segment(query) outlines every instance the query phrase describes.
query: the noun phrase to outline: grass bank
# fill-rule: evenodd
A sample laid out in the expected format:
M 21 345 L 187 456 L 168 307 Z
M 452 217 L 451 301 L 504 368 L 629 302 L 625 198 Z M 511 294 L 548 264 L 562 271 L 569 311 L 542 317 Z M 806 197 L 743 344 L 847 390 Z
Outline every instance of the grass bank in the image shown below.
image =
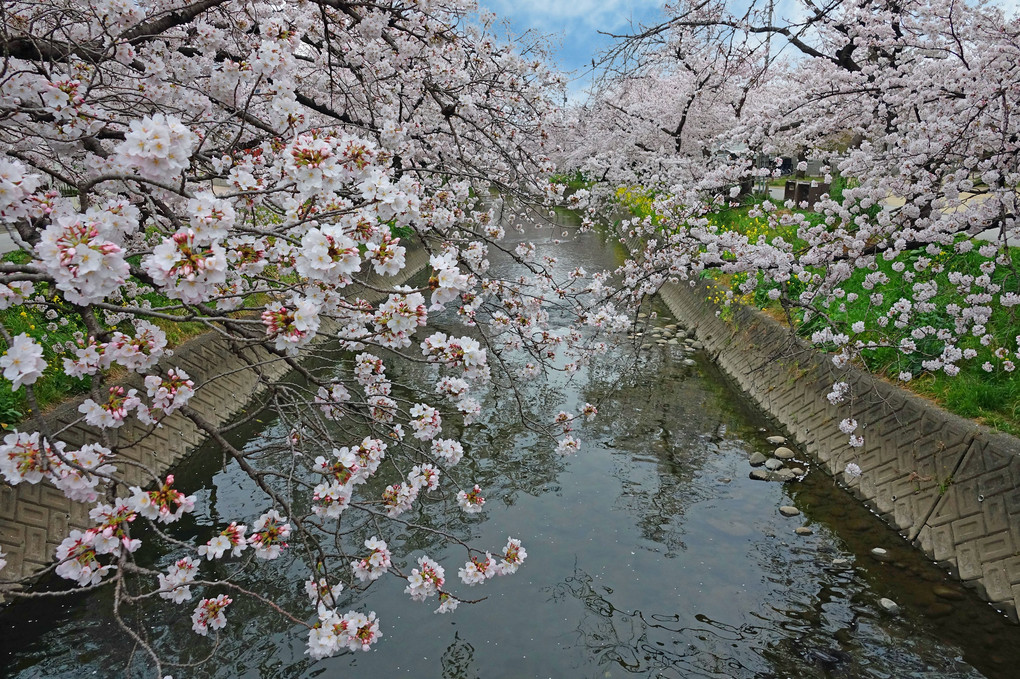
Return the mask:
M 950 274 L 978 277 L 984 274 L 980 265 L 988 259 L 978 254 L 976 241 L 968 252 L 947 248 L 934 257 L 922 251 L 904 253 L 890 261 L 879 258 L 876 271 L 884 274 L 886 283 L 875 283 L 870 271 L 857 271 L 841 285 L 835 296 L 811 300 L 809 309 L 784 310 L 769 294 L 778 287 L 759 273 L 754 290 L 746 295 L 741 288 L 749 274 L 723 274 L 711 270 L 704 275 L 716 282 L 710 303 L 717 304 L 724 316 L 731 301 L 754 306 L 779 320 L 791 324 L 799 335 L 808 339 L 826 324 L 849 330 L 862 325 L 867 329 L 853 334 L 854 339 L 875 344 L 876 348 L 862 350 L 860 367 L 934 402 L 949 411 L 1013 435 L 1020 435 L 1020 380 L 1010 367 L 1016 360 L 1010 361 L 1020 342 L 1020 314 L 1017 307 L 997 310 L 981 335 L 967 335 L 956 345 L 973 356 L 958 363 L 959 373 L 953 376 L 939 370 L 927 370 L 921 363 L 940 354 L 946 344 L 933 332 L 919 338 L 914 335 L 918 327 L 944 328 L 954 325 L 953 310 L 972 305 L 966 300 L 971 291 L 950 281 Z M 736 207 L 724 206 L 707 215 L 710 225 L 742 234 L 750 243 L 782 239 L 796 250 L 805 247 L 796 225 L 773 227 L 753 209 L 763 198 L 754 198 Z M 913 297 L 916 286 L 937 284 L 937 293 L 929 299 L 931 310 L 914 314 L 906 327 L 896 329 L 894 301 Z M 661 222 L 653 209 L 654 195 L 638 188 L 624 188 L 618 190 L 617 199 L 637 217 L 651 217 L 654 223 Z M 1005 291 L 1020 290 L 1020 248 L 1009 248 L 1010 265 L 996 267 L 990 281 Z M 796 278 L 784 284 L 787 297 L 796 299 L 806 286 Z M 810 225 L 822 222 L 821 214 L 796 210 Z M 903 340 L 916 345 L 909 353 L 899 349 Z M 842 186 L 834 182 L 833 197 L 841 195 Z M 875 320 L 885 319 L 885 326 L 876 327 Z

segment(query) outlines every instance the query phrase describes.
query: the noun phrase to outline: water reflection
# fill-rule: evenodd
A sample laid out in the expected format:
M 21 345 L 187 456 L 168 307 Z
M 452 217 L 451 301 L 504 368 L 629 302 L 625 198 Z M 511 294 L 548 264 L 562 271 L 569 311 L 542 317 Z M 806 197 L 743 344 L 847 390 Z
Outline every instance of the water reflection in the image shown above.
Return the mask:
M 588 613 L 577 622 L 575 643 L 583 647 L 607 677 L 622 673 L 661 676 L 704 677 L 769 676 L 756 673 L 733 658 L 731 649 L 751 646 L 759 635 L 760 629 L 746 625 L 738 627 L 715 621 L 701 614 L 693 616 L 695 624 L 686 627 L 678 614 L 647 614 L 641 610 L 618 609 L 612 601 L 613 589 L 596 585 L 595 579 L 584 571 L 576 570 L 573 574 L 549 590 L 551 602 L 568 595 L 582 602 Z M 699 640 L 700 644 L 690 643 L 693 639 Z
M 441 658 L 442 674 L 443 679 L 478 679 L 480 674 L 476 667 L 474 657 L 475 649 L 471 644 L 461 639 L 459 633 L 455 633 L 453 641 L 444 652 Z

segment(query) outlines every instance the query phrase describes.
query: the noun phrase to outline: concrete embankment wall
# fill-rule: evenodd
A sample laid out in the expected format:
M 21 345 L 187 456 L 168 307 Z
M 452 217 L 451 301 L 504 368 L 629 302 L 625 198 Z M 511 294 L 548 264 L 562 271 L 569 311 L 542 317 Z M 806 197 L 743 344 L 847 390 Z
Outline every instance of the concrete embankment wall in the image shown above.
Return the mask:
M 845 464 L 855 461 L 864 473 L 850 490 L 906 538 L 1016 621 L 1020 596 L 1020 441 L 939 409 L 920 398 L 858 370 L 837 369 L 828 356 L 809 347 L 793 336 L 790 330 L 754 309 L 737 306 L 718 316 L 719 307 L 710 300 L 710 288 L 706 282 L 666 284 L 659 293 L 679 320 L 693 330 L 722 369 L 767 413 L 787 429 L 789 434 L 831 474 L 843 479 Z M 849 416 L 865 425 L 863 448 L 852 449 L 838 423 Z M 852 401 L 833 406 L 826 398 L 836 380 L 851 384 Z
M 287 363 L 261 348 L 246 348 L 239 355 L 217 332 L 209 332 L 187 342 L 176 350 L 174 356 L 162 362 L 161 368 L 181 367 L 196 384 L 196 392 L 189 404 L 214 425 L 221 425 L 244 409 L 266 385 L 282 378 L 290 369 Z M 23 483 L 13 487 L 0 480 L 0 547 L 8 562 L 0 578 L 14 580 L 37 573 L 54 562 L 55 550 L 71 529 L 89 527 L 88 505 L 69 501 L 60 490 L 45 482 L 34 484 Z M 163 427 L 151 430 L 130 417 L 120 429 L 108 430 L 122 459 L 138 462 L 161 476 L 205 440 L 206 434 L 180 413 L 175 413 L 163 421 Z M 63 404 L 44 416 L 49 432 L 60 432 L 57 438 L 68 442 L 69 450 L 99 439 L 98 431 L 81 423 L 78 407 L 86 397 L 82 396 Z M 407 251 L 405 269 L 396 277 L 367 276 L 365 286 L 351 286 L 350 295 L 374 302 L 384 299 L 386 295 L 371 288 L 385 289 L 405 282 L 426 267 L 429 255 L 423 248 Z M 151 476 L 138 467 L 121 464 L 120 469 L 128 485 L 150 486 Z M 141 376 L 133 375 L 121 383 L 125 388 L 134 388 L 144 393 Z M 320 330 L 319 340 L 328 340 L 330 326 L 325 322 Z M 27 422 L 24 429 L 32 431 L 33 423 Z

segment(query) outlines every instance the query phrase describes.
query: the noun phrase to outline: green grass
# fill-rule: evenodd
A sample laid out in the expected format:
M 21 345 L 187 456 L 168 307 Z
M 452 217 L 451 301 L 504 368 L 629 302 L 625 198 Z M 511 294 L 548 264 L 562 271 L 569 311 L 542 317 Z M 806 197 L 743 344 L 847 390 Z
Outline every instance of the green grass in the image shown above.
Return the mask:
M 63 371 L 62 358 L 68 354 L 53 352 L 52 345 L 72 341 L 75 330 L 85 330 L 80 323 L 71 322 L 63 326 L 57 325 L 55 329 L 46 329 L 51 322 L 38 307 L 26 305 L 10 308 L 0 313 L 4 325 L 13 337 L 24 332 L 42 345 L 47 368 L 34 385 L 35 396 L 40 407 L 45 407 L 68 396 L 87 392 L 91 382 L 89 378 L 81 380 L 66 376 Z M 6 429 L 32 414 L 27 404 L 26 389 L 24 385 L 16 391 L 10 391 L 10 383 L 5 380 L 0 383 L 0 427 Z M 60 314 L 64 318 L 76 318 L 70 314 Z M 0 347 L 6 350 L 5 343 L 0 339 Z
M 914 392 L 942 405 L 948 410 L 961 416 L 977 420 L 995 429 L 1020 436 L 1020 381 L 1006 373 L 988 375 L 975 373 L 971 371 L 962 371 L 957 377 L 950 377 L 944 374 L 927 374 L 911 382 L 909 386 Z
M 555 174 L 550 177 L 550 182 L 552 183 L 565 185 L 569 189 L 577 190 L 580 189 L 587 189 L 594 185 L 596 181 L 587 178 L 582 172 L 578 171 L 572 174 Z

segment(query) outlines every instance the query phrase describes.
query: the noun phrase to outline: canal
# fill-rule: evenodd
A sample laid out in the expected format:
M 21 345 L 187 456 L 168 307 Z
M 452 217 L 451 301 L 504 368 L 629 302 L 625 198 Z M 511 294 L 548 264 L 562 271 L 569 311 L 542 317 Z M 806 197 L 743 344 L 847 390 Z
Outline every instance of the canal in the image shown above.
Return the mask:
M 410 603 L 401 580 L 383 578 L 364 593 L 342 595 L 341 607 L 377 612 L 384 636 L 373 651 L 314 661 L 304 653 L 307 633 L 254 601 L 237 600 L 218 644 L 190 632 L 190 608 L 144 607 L 132 616 L 165 655 L 183 666 L 166 668 L 175 677 L 442 677 L 450 679 L 542 677 L 717 677 L 758 679 L 788 677 L 1015 677 L 1020 666 L 1020 630 L 950 580 L 790 445 L 804 478 L 786 484 L 751 480 L 748 459 L 754 453 L 772 454 L 776 432 L 699 352 L 685 348 L 683 330 L 662 305 L 647 303 L 632 336 L 591 368 L 520 386 L 533 416 L 578 409 L 585 402 L 599 403 L 599 418 L 578 430 L 583 449 L 571 458 L 558 456 L 549 440 L 522 426 L 513 393 L 498 382 L 489 390 L 480 421 L 464 429 L 465 469 L 485 491 L 487 502 L 481 515 L 464 515 L 455 503 L 429 502 L 414 519 L 445 526 L 454 536 L 495 552 L 512 536 L 522 539 L 529 557 L 518 573 L 470 590 L 456 581 L 454 592 L 487 597 L 450 615 L 434 615 L 435 602 Z M 0 677 L 132 677 L 143 664 L 109 616 L 109 594 L 101 591 L 64 600 L 46 599 L 11 605 L 0 616 Z M 196 451 L 177 471 L 178 485 L 199 497 L 196 513 L 173 527 L 181 539 L 207 535 L 231 519 L 252 522 L 265 509 L 250 480 L 211 446 Z M 595 232 L 561 243 L 562 231 L 576 231 L 576 217 L 560 213 L 555 227 L 526 235 L 542 254 L 556 255 L 564 270 L 613 268 L 625 253 Z M 244 581 L 270 599 L 293 609 L 309 608 L 302 587 L 287 576 L 306 569 L 296 549 L 286 557 L 260 566 L 258 578 Z M 397 530 L 390 545 L 406 572 L 424 552 L 444 565 L 453 583 L 464 549 L 448 548 L 429 531 Z M 231 433 L 235 444 L 256 449 L 288 433 L 268 412 L 260 420 Z M 163 569 L 181 554 L 167 545 L 146 547 L 145 559 Z M 409 362 L 393 374 L 402 383 L 425 383 L 429 367 Z M 891 614 L 878 602 L 887 597 L 901 609 Z M 368 525 L 352 528 L 351 541 L 362 539 Z M 870 554 L 877 546 L 889 551 L 881 561 Z M 793 507 L 800 513 L 786 517 L 778 508 Z

